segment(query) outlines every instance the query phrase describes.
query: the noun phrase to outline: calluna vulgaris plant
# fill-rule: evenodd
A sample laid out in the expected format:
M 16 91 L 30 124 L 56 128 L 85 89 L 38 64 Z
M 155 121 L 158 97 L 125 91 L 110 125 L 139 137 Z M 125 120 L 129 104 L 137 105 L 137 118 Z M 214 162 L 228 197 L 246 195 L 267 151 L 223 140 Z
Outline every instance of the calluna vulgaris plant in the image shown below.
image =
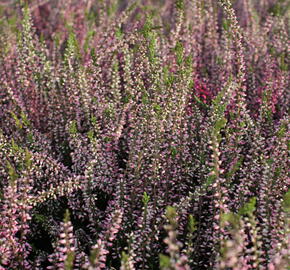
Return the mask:
M 181 270 L 193 269 L 248 270 L 287 270 L 290 264 L 290 237 L 289 118 L 289 1 L 285 0 L 105 0 L 55 0 L 41 1 L 0 1 L 0 265 L 0 269 L 63 269 L 67 270 L 80 269 L 94 270 L 103 269 L 142 270 L 146 269 Z

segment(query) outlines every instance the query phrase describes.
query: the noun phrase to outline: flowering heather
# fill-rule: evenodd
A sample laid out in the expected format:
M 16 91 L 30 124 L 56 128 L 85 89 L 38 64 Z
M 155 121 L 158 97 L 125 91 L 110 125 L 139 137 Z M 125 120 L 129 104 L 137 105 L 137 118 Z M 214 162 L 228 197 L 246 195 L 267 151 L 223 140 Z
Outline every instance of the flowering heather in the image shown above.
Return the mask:
M 289 137 L 290 80 L 289 67 L 289 1 L 285 0 L 99 0 L 70 0 L 18 1 L 0 0 L 0 270 L 50 269 L 54 270 L 101 269 L 142 270 L 149 269 L 172 270 L 287 270 L 290 264 L 290 218 Z

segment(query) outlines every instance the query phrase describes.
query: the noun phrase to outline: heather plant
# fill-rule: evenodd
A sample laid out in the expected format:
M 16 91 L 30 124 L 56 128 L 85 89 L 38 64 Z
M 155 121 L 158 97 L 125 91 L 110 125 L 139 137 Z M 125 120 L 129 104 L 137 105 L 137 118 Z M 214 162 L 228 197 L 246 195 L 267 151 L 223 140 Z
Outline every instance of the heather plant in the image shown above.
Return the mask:
M 245 0 L 193 1 L 185 0 L 151 1 L 108 0 L 28 1 L 0 1 L 0 253 L 0 269 L 120 269 L 124 270 L 145 269 L 226 269 L 239 270 L 252 269 L 287 270 L 290 264 L 289 201 L 289 5 L 285 0 Z

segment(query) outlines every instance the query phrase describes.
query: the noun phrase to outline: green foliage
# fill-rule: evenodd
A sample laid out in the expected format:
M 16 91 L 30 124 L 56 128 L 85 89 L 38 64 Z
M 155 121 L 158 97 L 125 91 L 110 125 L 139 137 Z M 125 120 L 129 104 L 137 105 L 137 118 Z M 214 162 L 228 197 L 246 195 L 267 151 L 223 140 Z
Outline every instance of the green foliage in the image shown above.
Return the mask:
M 156 41 L 155 37 L 152 37 L 149 41 L 149 45 L 148 49 L 149 55 L 149 61 L 153 64 L 155 64 L 156 60 Z
M 168 66 L 165 66 L 163 69 L 163 75 L 164 79 L 163 80 L 166 86 L 169 87 L 173 85 L 175 77 L 174 78 L 174 74 L 172 74 L 169 70 Z
M 166 216 L 170 222 L 171 223 L 175 223 L 176 221 L 177 214 L 176 210 L 177 209 L 171 206 L 167 206 L 166 209 Z
M 129 6 L 127 9 L 127 12 L 130 13 L 131 12 L 137 7 L 139 3 L 138 2 L 140 1 L 135 1 L 130 5 Z
M 15 141 L 12 137 L 11 142 L 11 149 L 13 154 L 16 155 L 21 152 L 23 152 L 23 150 L 19 145 L 18 147 L 18 143 L 17 145 Z
M 178 152 L 177 148 L 172 146 L 171 147 L 171 155 L 174 159 L 175 158 Z
M 269 101 L 271 97 L 271 91 L 267 89 L 262 94 L 262 100 L 261 113 L 264 119 L 269 122 L 272 120 L 272 116 L 273 116 L 271 108 L 269 105 Z
M 108 118 L 109 119 L 113 119 L 115 116 L 115 111 L 113 107 L 113 105 L 112 105 L 108 106 L 108 107 L 104 109 L 104 116 Z
M 234 164 L 231 168 L 226 174 L 226 178 L 230 178 L 238 171 L 241 166 L 244 159 L 243 155 L 242 157 L 239 158 Z
M 176 44 L 175 49 L 177 63 L 180 67 L 182 65 L 183 61 L 184 50 L 183 47 L 182 43 L 178 41 Z
M 70 220 L 70 213 L 68 209 L 66 209 L 64 216 L 64 223 L 68 223 Z
M 81 57 L 79 44 L 75 34 L 73 30 L 70 26 L 67 26 L 67 27 L 69 31 L 69 36 L 67 42 L 66 48 L 64 56 L 64 61 L 67 66 L 71 69 L 73 68 L 74 61 L 77 60 L 77 61 L 80 60 Z
M 36 222 L 42 224 L 46 223 L 47 221 L 48 223 L 47 217 L 44 215 L 37 213 L 36 212 L 33 216 L 33 217 L 35 221 Z
M 197 229 L 197 222 L 195 218 L 194 219 L 193 215 L 190 214 L 188 219 L 188 223 L 187 228 L 189 232 L 190 233 L 194 233 Z
M 74 266 L 75 253 L 73 251 L 69 251 L 67 254 L 66 261 L 65 259 L 64 266 L 65 268 L 63 269 L 68 270 L 72 270 Z
M 21 122 L 18 118 L 14 112 L 11 112 L 11 114 L 14 120 L 15 120 L 15 124 L 18 129 L 22 129 L 23 127 L 23 126 Z
M 123 38 L 123 34 L 124 35 L 121 27 L 117 27 L 115 34 L 117 38 L 117 39 L 121 40 Z
M 85 40 L 84 47 L 83 47 L 85 52 L 87 52 L 90 47 L 90 43 L 93 39 L 96 33 L 94 30 L 90 30 L 89 32 L 88 30 Z
M 103 139 L 105 143 L 107 143 L 113 140 L 111 139 L 113 138 L 106 136 L 104 136 Z
M 92 248 L 89 259 L 91 265 L 95 265 L 95 260 L 99 255 L 100 250 L 97 248 L 93 249 Z
M 226 125 L 227 121 L 228 120 L 224 117 L 221 117 L 221 118 L 217 120 L 214 124 L 214 129 L 217 135 Z
M 285 137 L 285 136 L 287 132 L 287 124 L 286 122 L 282 122 L 280 125 L 279 130 L 277 132 L 277 137 L 281 139 L 281 138 Z
M 91 123 L 94 127 L 97 123 L 97 118 L 93 115 L 91 115 L 90 120 Z
M 29 132 L 27 134 L 27 141 L 29 144 L 33 144 L 34 142 L 34 140 L 33 133 Z
M 9 161 L 6 161 L 6 165 L 8 170 L 8 172 L 10 183 L 13 187 L 14 186 L 16 179 L 20 178 L 19 177 L 19 176 L 16 171 L 15 169 Z
M 118 1 L 114 1 L 110 4 L 109 2 L 109 5 L 107 7 L 107 14 L 109 17 L 114 15 L 117 11 L 118 7 Z
M 131 99 L 132 101 L 132 95 L 131 94 L 126 94 L 128 95 L 124 95 L 122 98 L 122 103 L 126 104 L 130 102 Z
M 227 84 L 218 94 L 213 100 L 212 103 L 211 111 L 212 115 L 212 127 L 210 136 L 212 141 L 217 143 L 217 146 L 221 141 L 222 139 L 221 130 L 226 128 L 227 120 L 225 116 L 225 111 L 230 101 L 230 96 L 232 84 L 232 80 L 231 76 L 228 80 Z M 218 149 L 214 150 L 215 151 Z
M 142 200 L 143 205 L 146 206 L 147 206 L 149 201 L 150 201 L 150 196 L 145 192 L 144 192 Z
M 204 108 L 208 108 L 210 107 L 203 102 L 201 100 L 198 96 L 194 95 L 193 96 L 194 100 L 200 105 L 202 105 L 200 106 Z
M 208 175 L 206 179 L 205 188 L 207 188 L 211 186 L 216 178 L 216 175 L 215 174 L 211 174 L 209 175 Z
M 159 119 L 162 115 L 163 111 L 162 107 L 158 104 L 154 104 L 153 107 L 154 111 L 158 117 Z
M 25 158 L 24 160 L 25 166 L 28 170 L 29 169 L 32 167 L 32 154 L 26 147 L 25 152 Z
M 185 7 L 184 0 L 176 0 L 175 4 L 177 9 L 182 10 L 183 11 Z
M 230 20 L 229 20 L 225 18 L 224 17 L 223 22 L 222 26 L 223 24 L 223 29 L 227 32 L 229 32 L 231 23 Z
M 238 212 L 238 215 L 245 215 L 252 216 L 254 212 L 256 209 L 256 204 L 257 200 L 256 197 L 252 197 L 246 204 L 245 202 L 245 205 L 240 208 Z
M 23 16 L 23 18 L 21 24 L 22 26 L 22 30 L 17 33 L 18 35 L 18 41 L 17 45 L 19 50 L 20 55 L 18 56 L 27 62 L 33 61 L 33 57 L 35 54 L 35 49 L 33 40 L 36 38 L 33 34 L 32 21 L 30 11 L 27 4 L 22 10 Z
M 22 111 L 21 112 L 21 119 L 24 126 L 28 127 L 30 125 L 30 121 L 28 119 L 26 114 Z
M 94 131 L 93 130 L 89 130 L 87 133 L 88 138 L 92 141 L 94 138 Z
M 170 261 L 170 257 L 162 254 L 159 254 L 159 261 L 160 269 L 168 269 L 171 265 Z
M 157 48 L 157 37 L 155 31 L 159 27 L 155 27 L 153 24 L 153 15 L 151 14 L 149 15 L 147 15 L 145 22 L 141 30 L 140 31 L 144 38 L 147 40 L 148 44 L 148 56 L 150 63 L 154 64 L 152 65 L 156 64 Z
M 286 213 L 290 213 L 290 189 L 288 189 L 288 190 L 285 194 L 283 198 L 283 208 Z
M 226 213 L 222 213 L 221 218 L 221 220 L 223 223 L 228 222 L 234 226 L 234 227 L 238 227 L 239 225 L 240 220 L 240 216 L 237 215 L 237 214 L 230 212 Z
M 145 22 L 141 30 L 139 31 L 141 32 L 145 39 L 149 39 L 151 37 L 152 33 L 153 25 L 152 16 L 149 16 L 149 14 L 146 18 Z
M 30 122 L 27 117 L 27 115 L 23 112 L 21 111 L 20 115 L 20 119 L 14 112 L 10 112 L 11 115 L 15 122 L 16 127 L 19 129 L 19 130 L 30 126 Z
M 284 52 L 282 52 L 280 56 L 279 61 L 280 68 L 281 70 L 286 72 L 287 71 L 289 70 L 289 65 L 286 60 L 287 58 L 287 54 Z
M 91 10 L 85 10 L 85 18 L 87 23 L 88 23 L 90 27 L 95 26 L 96 23 L 98 19 L 98 15 L 96 11 L 93 9 L 89 9 Z
M 73 120 L 70 125 L 69 129 L 69 133 L 73 135 L 77 134 L 78 133 L 76 120 Z
M 289 12 L 290 5 L 289 1 L 285 0 L 278 0 L 272 5 L 271 5 L 268 11 L 270 13 L 274 16 L 279 17 L 283 16 Z
M 243 216 L 254 217 L 254 213 L 256 209 L 256 197 L 253 197 L 239 209 L 238 213 L 228 212 L 229 213 L 224 213 L 221 215 L 221 219 L 222 223 L 228 222 L 229 223 L 235 228 L 239 228 L 240 226 L 240 221 Z
M 149 94 L 146 92 L 144 92 L 142 96 L 142 102 L 145 106 L 145 104 L 149 104 L 150 102 L 149 98 Z
M 213 106 L 212 111 L 219 117 L 223 116 L 226 108 L 229 103 L 229 93 L 227 92 L 230 87 L 231 87 L 232 81 L 232 77 L 230 76 L 228 80 L 227 84 L 218 94 L 212 101 Z
M 126 265 L 128 262 L 130 257 L 129 256 L 125 251 L 122 251 L 121 255 L 121 259 L 122 265 Z

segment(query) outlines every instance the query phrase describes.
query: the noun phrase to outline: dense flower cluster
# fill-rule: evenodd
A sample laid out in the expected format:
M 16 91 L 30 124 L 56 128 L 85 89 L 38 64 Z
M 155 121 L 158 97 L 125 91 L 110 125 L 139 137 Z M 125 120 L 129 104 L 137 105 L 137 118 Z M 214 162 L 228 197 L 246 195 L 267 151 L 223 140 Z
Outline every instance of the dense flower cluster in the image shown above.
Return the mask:
M 262 0 L 197 0 L 138 0 L 68 0 L 32 1 L 0 1 L 0 269 L 67 269 L 118 269 L 127 270 L 142 269 L 185 270 L 189 269 L 260 270 L 286 270 L 290 263 L 290 179 L 288 175 L 289 141 L 289 17 L 287 1 Z

